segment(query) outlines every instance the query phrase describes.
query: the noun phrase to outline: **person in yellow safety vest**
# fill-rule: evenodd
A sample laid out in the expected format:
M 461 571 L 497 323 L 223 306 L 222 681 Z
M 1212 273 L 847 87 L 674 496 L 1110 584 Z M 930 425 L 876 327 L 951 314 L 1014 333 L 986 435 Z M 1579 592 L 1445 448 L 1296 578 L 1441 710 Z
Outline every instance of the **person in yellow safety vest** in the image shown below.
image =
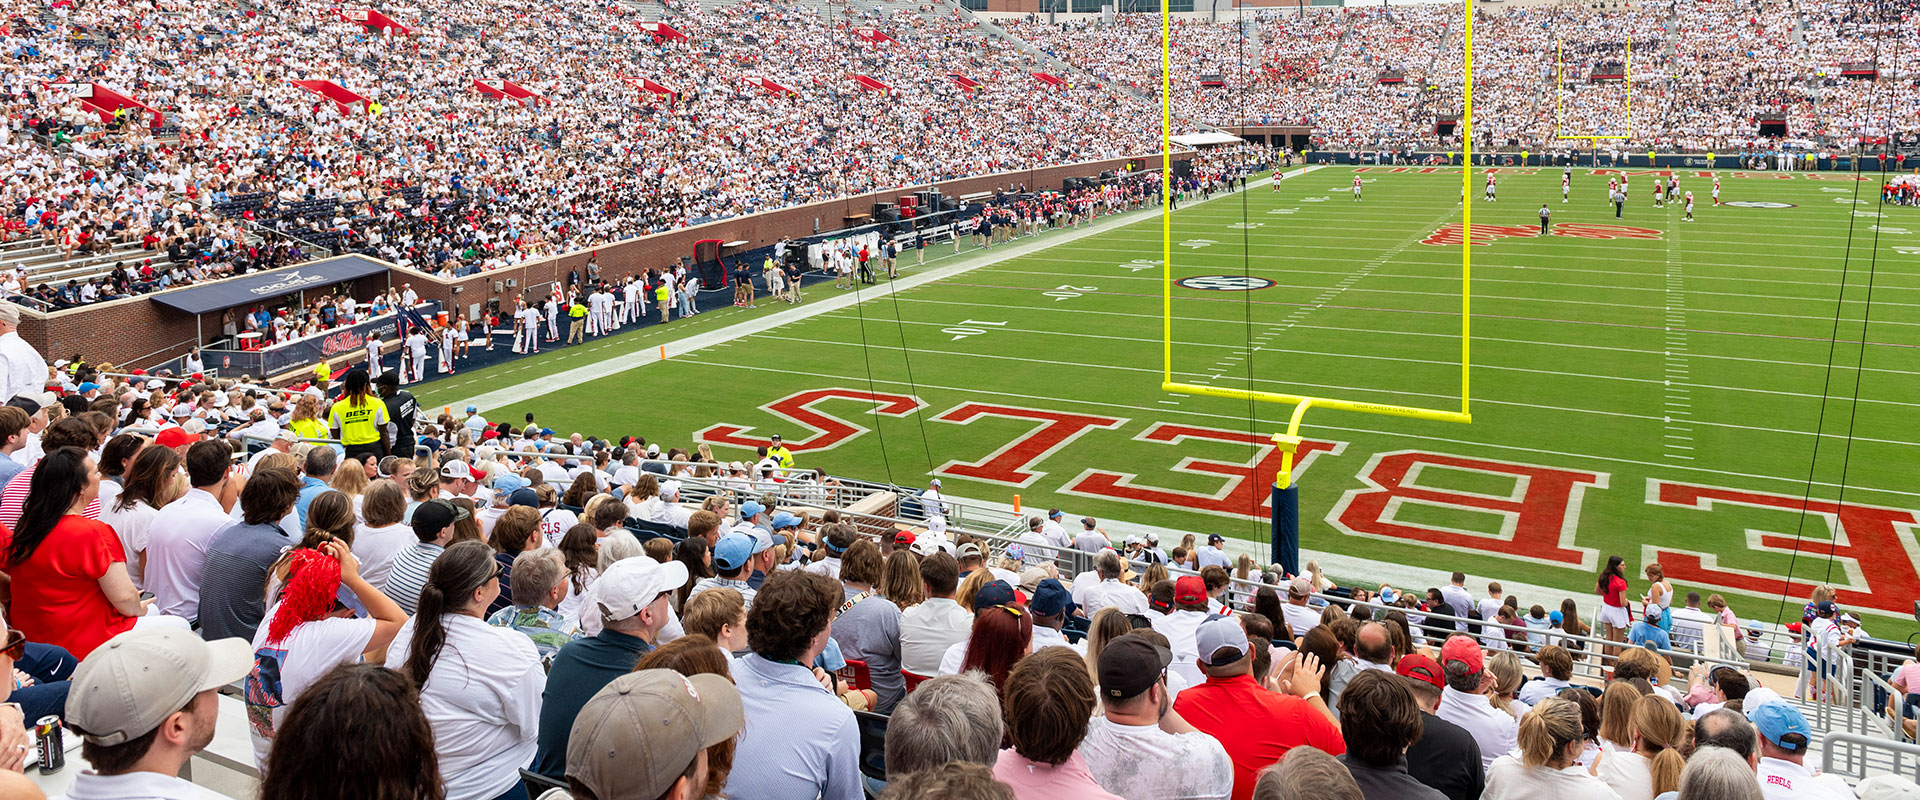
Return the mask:
M 343 383 L 343 394 L 332 406 L 328 415 L 328 425 L 343 444 L 347 458 L 371 456 L 377 459 L 387 455 L 389 443 L 386 427 L 388 420 L 385 401 L 370 392 L 371 379 L 365 370 L 353 370 L 346 374 Z
M 656 288 L 655 293 L 662 323 L 669 321 L 669 313 L 672 302 L 671 276 L 669 274 L 661 276 L 661 281 Z
M 367 105 L 367 110 L 370 117 L 376 117 L 384 112 L 384 106 L 377 101 L 369 101 Z
M 567 342 L 569 344 L 582 342 L 585 318 L 588 311 L 576 296 L 568 308 L 568 314 L 571 320 Z
M 316 364 L 314 369 L 315 381 L 315 385 L 324 392 L 328 389 L 331 376 L 331 368 L 329 362 L 322 360 Z
M 770 446 L 768 452 L 768 457 L 775 459 L 782 468 L 792 469 L 795 463 L 791 451 L 785 447 L 779 434 L 774 434 L 771 438 Z

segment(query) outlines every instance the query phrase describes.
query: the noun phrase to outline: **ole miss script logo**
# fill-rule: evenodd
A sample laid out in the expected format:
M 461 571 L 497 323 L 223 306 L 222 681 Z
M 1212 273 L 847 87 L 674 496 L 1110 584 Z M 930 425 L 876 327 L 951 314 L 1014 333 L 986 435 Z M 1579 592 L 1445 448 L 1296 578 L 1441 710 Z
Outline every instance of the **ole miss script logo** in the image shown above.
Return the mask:
M 1662 240 L 1662 230 L 1606 224 L 1584 223 L 1559 223 L 1551 226 L 1553 235 L 1589 239 L 1627 239 Z M 1537 226 L 1490 225 L 1475 224 L 1471 230 L 1471 245 L 1490 245 L 1494 240 L 1506 238 L 1535 238 L 1541 234 Z M 1462 242 L 1465 225 L 1458 223 L 1441 227 L 1420 242 L 1429 245 L 1458 245 Z
M 1470 456 L 1425 449 L 1390 450 L 1346 459 L 1348 442 L 1306 439 L 1298 446 L 1294 475 L 1340 485 L 1342 494 L 1325 513 L 1326 524 L 1343 534 L 1592 573 L 1601 553 L 1578 544 L 1583 505 L 1596 500 L 1652 506 L 1676 528 L 1721 533 L 1714 541 L 1744 538 L 1745 547 L 1714 552 L 1673 545 L 1642 545 L 1640 561 L 1659 561 L 1671 581 L 1764 599 L 1808 596 L 1811 584 L 1781 578 L 1769 559 L 1801 550 L 1833 557 L 1837 603 L 1905 616 L 1920 588 L 1913 531 L 1920 526 L 1920 513 L 1910 509 L 1806 499 L 1792 495 L 1650 477 L 1618 485 L 1609 472 Z M 1004 432 L 1003 440 L 935 467 L 933 475 L 1016 488 L 1034 487 L 1068 495 L 1146 506 L 1171 507 L 1233 519 L 1266 519 L 1270 514 L 1270 490 L 1284 455 L 1264 435 L 1218 428 L 968 400 L 927 416 L 935 423 L 986 426 Z M 927 408 L 925 400 L 909 395 L 836 387 L 804 390 L 762 406 L 788 433 L 787 448 L 797 453 L 834 449 L 870 431 L 854 419 L 873 414 L 902 418 Z M 1049 459 L 1082 438 L 1117 436 L 1152 446 L 1121 463 L 1073 462 L 1080 471 L 1049 477 Z M 753 448 L 765 443 L 769 431 L 722 422 L 695 434 L 695 439 L 720 447 Z M 1802 513 L 1818 521 L 1804 541 L 1796 534 Z M 1439 519 L 1485 519 L 1470 529 L 1435 522 Z M 1463 477 L 1478 488 L 1458 489 Z

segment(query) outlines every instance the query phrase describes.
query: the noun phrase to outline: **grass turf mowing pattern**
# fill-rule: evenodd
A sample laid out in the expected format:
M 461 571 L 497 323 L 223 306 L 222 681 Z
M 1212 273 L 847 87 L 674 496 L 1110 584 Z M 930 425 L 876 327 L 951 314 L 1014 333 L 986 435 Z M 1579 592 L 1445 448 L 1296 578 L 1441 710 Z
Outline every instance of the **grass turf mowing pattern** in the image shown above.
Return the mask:
M 1813 463 L 1813 497 L 1879 505 L 1920 508 L 1914 487 L 1913 374 L 1920 365 L 1920 279 L 1900 246 L 1919 246 L 1920 211 L 1859 205 L 1885 218 L 1856 217 L 1851 181 L 1723 176 L 1724 200 L 1793 203 L 1795 208 L 1711 207 L 1708 180 L 1683 172 L 1681 189 L 1695 192 L 1697 222 L 1681 222 L 1680 206 L 1650 207 L 1651 175 L 1636 176 L 1623 220 L 1604 201 L 1606 176 L 1576 174 L 1573 203 L 1561 204 L 1558 170 L 1501 175 L 1499 203 L 1474 202 L 1475 224 L 1537 228 L 1540 201 L 1548 201 L 1555 223 L 1621 224 L 1659 230 L 1661 239 L 1501 238 L 1474 250 L 1473 425 L 1456 425 L 1320 410 L 1308 413 L 1303 435 L 1346 444 L 1300 471 L 1304 548 L 1591 592 L 1594 561 L 1621 553 L 1634 575 L 1654 547 L 1718 555 L 1720 569 L 1845 583 L 1860 567 L 1826 559 L 1830 528 L 1814 515 L 1802 533 L 1820 552 L 1799 555 L 1748 549 L 1748 529 L 1794 536 L 1798 511 L 1717 504 L 1711 511 L 1648 502 L 1651 478 L 1799 497 Z M 971 401 L 1124 418 L 1111 429 L 1090 430 L 1027 468 L 1038 475 L 1022 488 L 945 476 L 947 494 L 1001 500 L 1019 492 L 1027 505 L 1266 541 L 1262 486 L 1213 511 L 1060 493 L 1089 470 L 1116 473 L 1135 484 L 1214 498 L 1233 470 L 1181 465 L 1187 459 L 1250 464 L 1256 442 L 1283 428 L 1291 407 L 1160 392 L 1160 221 L 1152 215 L 1126 227 L 556 393 L 488 416 L 511 420 L 532 409 L 548 427 L 683 442 L 714 423 L 744 426 L 747 436 L 807 434 L 760 406 L 800 391 L 833 387 L 917 395 L 927 405 L 900 418 L 870 415 L 871 403 L 827 399 L 816 408 L 873 430 L 831 449 L 797 454 L 802 465 L 915 486 L 948 462 L 980 462 L 1039 423 L 984 415 L 963 425 L 933 418 Z M 1253 276 L 1276 284 L 1253 293 L 1175 289 L 1175 380 L 1443 408 L 1459 404 L 1459 246 L 1420 242 L 1458 217 L 1459 174 L 1366 172 L 1365 202 L 1350 200 L 1351 168 L 1328 168 L 1176 213 L 1174 277 Z M 1606 485 L 1587 488 L 1563 543 L 1578 565 L 1532 557 L 1494 537 L 1501 523 L 1481 512 L 1407 511 L 1407 522 L 1482 533 L 1442 549 L 1409 540 L 1347 534 L 1327 520 L 1376 454 L 1409 449 L 1604 473 Z M 1243 441 L 1143 441 L 1160 421 L 1240 432 Z M 1501 495 L 1514 486 L 1468 470 L 1444 479 L 1435 469 L 1420 484 Z M 1878 256 L 1863 369 L 1856 373 L 1870 259 Z M 1910 536 L 1861 556 L 1910 560 Z M 1776 605 L 1734 599 L 1741 615 L 1771 620 Z M 1817 460 L 1813 460 L 1823 393 L 1830 393 Z M 1859 197 L 1875 202 L 1878 183 L 1865 183 Z M 1679 581 L 1681 591 L 1723 587 Z M 749 453 L 716 446 L 722 459 Z

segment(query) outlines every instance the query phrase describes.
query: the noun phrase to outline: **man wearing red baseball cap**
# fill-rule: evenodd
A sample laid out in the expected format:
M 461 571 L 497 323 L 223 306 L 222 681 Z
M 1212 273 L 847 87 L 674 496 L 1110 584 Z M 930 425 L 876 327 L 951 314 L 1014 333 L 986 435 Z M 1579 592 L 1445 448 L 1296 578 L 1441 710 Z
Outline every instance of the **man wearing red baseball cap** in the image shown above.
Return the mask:
M 1406 754 L 1408 774 L 1425 785 L 1439 790 L 1451 800 L 1476 800 L 1483 793 L 1485 777 L 1479 745 L 1468 731 L 1433 714 L 1440 704 L 1445 684 L 1444 672 L 1439 663 L 1427 656 L 1416 653 L 1403 656 L 1396 665 L 1396 672 L 1405 678 L 1421 708 L 1422 736 L 1409 747 Z
M 1482 647 L 1471 637 L 1455 633 L 1443 645 L 1440 659 L 1446 682 L 1437 716 L 1466 729 L 1480 746 L 1483 770 L 1489 767 L 1494 759 L 1513 750 L 1517 745 L 1517 718 L 1491 705 L 1490 696 L 1496 678 L 1485 670 Z
M 1168 670 L 1178 678 L 1171 687 L 1176 695 L 1180 689 L 1206 682 L 1197 662 L 1199 654 L 1195 638 L 1196 631 L 1208 616 L 1207 594 L 1204 580 L 1195 574 L 1179 577 L 1174 583 L 1174 607 L 1168 614 L 1152 618 L 1152 628 L 1167 637 L 1173 658 Z

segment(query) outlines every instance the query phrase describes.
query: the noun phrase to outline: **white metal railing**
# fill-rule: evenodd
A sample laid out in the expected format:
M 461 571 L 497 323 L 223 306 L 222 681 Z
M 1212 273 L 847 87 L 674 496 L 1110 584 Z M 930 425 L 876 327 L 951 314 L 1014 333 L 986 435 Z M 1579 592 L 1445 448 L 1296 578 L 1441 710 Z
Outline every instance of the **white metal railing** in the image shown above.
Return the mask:
M 1875 774 L 1895 774 L 1920 782 L 1920 745 L 1883 738 L 1838 731 L 1827 733 L 1820 742 L 1821 773 L 1841 776 L 1852 783 Z

